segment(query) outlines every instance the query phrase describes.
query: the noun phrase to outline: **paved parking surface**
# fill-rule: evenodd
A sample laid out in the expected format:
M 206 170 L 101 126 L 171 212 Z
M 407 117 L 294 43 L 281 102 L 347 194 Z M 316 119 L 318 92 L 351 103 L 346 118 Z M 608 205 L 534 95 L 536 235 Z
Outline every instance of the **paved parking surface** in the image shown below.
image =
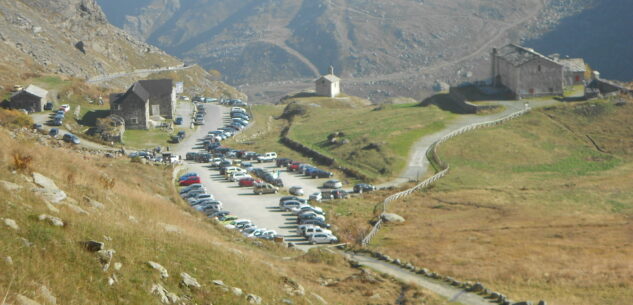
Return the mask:
M 296 216 L 278 209 L 279 200 L 285 188 L 282 188 L 281 193 L 275 194 L 255 195 L 251 187 L 239 187 L 236 182 L 229 182 L 214 169 L 210 168 L 209 164 L 185 161 L 187 171 L 194 171 L 201 175 L 202 183 L 215 198 L 223 203 L 223 210 L 231 211 L 235 215 L 241 218 L 249 219 L 259 227 L 277 231 L 277 233 L 284 236 L 286 241 L 293 242 L 303 249 L 310 247 L 305 239 L 296 233 Z M 224 125 L 228 120 L 228 108 L 214 104 L 206 104 L 207 113 L 205 117 L 206 124 L 199 127 L 184 141 L 177 146 L 174 151 L 184 157 L 187 152 L 194 151 L 199 151 L 198 140 L 206 136 L 208 132 Z M 288 172 L 282 168 L 276 168 L 274 163 L 254 163 L 255 167 L 260 167 L 270 170 L 279 170 L 282 179 L 286 187 L 298 185 L 303 187 L 306 195 L 318 191 L 323 182 L 328 179 L 314 179 Z

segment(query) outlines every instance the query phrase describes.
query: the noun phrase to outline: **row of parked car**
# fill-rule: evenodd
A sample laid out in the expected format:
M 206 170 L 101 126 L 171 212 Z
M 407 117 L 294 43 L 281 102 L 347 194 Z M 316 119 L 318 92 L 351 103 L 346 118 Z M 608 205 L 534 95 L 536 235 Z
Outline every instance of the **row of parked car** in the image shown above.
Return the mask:
M 326 214 L 321 207 L 315 206 L 309 203 L 306 199 L 296 196 L 285 196 L 280 198 L 279 203 L 279 210 L 290 212 L 296 216 L 297 230 L 298 234 L 305 237 L 310 244 L 333 243 L 338 242 L 338 238 L 329 230 L 330 226 L 326 221 Z
M 69 111 L 70 109 L 70 105 L 66 104 L 59 106 L 59 109 L 53 111 L 49 117 L 50 118 L 49 125 L 56 126 L 62 126 L 63 120 L 65 117 L 65 113 Z M 53 110 L 53 106 L 51 102 L 48 102 L 46 106 L 49 106 L 47 110 Z
M 195 209 L 216 220 L 225 225 L 226 228 L 239 230 L 247 237 L 254 238 L 258 238 L 270 240 L 277 238 L 278 236 L 276 231 L 258 227 L 251 221 L 247 219 L 241 219 L 227 211 L 222 210 L 223 204 L 219 200 L 215 200 L 214 196 L 207 192 L 206 188 L 200 183 L 200 176 L 194 172 L 181 175 L 178 180 L 179 185 L 184 187 L 179 190 L 181 197 L 185 200 Z

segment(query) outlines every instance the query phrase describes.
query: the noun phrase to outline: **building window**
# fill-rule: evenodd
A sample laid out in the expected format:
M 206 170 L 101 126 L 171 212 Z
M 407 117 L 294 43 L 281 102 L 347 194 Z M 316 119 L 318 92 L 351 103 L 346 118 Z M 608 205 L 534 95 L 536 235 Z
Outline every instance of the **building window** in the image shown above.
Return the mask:
M 542 68 L 541 70 L 541 65 L 538 65 L 537 70 L 538 68 L 538 72 L 541 72 Z
M 122 110 L 122 106 L 120 104 L 116 104 L 118 105 L 115 105 L 115 110 L 119 111 Z
M 549 92 L 552 93 L 554 92 L 554 89 L 553 88 L 549 88 Z
M 138 118 L 134 117 L 132 118 L 130 118 L 131 125 L 132 124 L 138 124 Z

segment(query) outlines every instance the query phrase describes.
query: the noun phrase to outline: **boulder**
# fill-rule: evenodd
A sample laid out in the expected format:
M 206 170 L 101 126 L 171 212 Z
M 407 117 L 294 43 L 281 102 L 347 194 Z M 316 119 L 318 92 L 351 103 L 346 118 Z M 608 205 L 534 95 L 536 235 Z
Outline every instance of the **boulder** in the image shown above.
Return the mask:
M 248 294 L 246 297 L 246 300 L 251 304 L 261 304 L 262 302 L 262 298 L 256 295 L 252 294 Z
M 381 216 L 382 220 L 387 223 L 401 223 L 405 222 L 405 219 L 401 216 L 396 214 L 390 213 L 383 213 Z
M 91 240 L 87 241 L 83 241 L 79 243 L 87 250 L 91 252 L 96 252 L 104 249 L 104 243 Z
M 223 282 L 222 280 L 214 280 L 211 282 L 215 285 L 223 287 L 226 286 Z
M 108 270 L 112 260 L 113 256 L 116 252 L 115 250 L 111 249 L 107 250 L 101 250 L 97 252 L 97 255 L 99 259 L 99 261 L 102 265 L 102 269 L 104 272 Z
M 479 292 L 484 290 L 484 286 L 480 283 L 478 282 L 474 284 L 471 289 L 472 292 Z
M 231 290 L 232 293 L 237 296 L 242 296 L 243 294 L 243 293 L 242 289 L 241 289 L 237 287 L 232 287 Z
M 40 286 L 37 291 L 37 294 L 40 300 L 43 300 L 44 304 L 49 305 L 57 305 L 56 298 L 48 288 L 48 287 L 44 285 L 40 285 Z
M 87 205 L 94 209 L 102 209 L 106 206 L 104 204 L 100 202 L 86 196 L 83 197 L 85 198 L 83 198 Z
M 288 294 L 294 296 L 304 296 L 305 294 L 305 290 L 303 286 L 299 284 L 295 281 L 287 277 L 283 277 L 284 283 L 284 291 Z
M 180 284 L 182 287 L 195 288 L 201 288 L 201 286 L 197 280 L 188 274 L 183 272 L 179 275 L 181 276 L 181 280 Z
M 122 263 L 118 262 L 114 263 L 114 268 L 116 271 L 120 271 L 122 267 Z
M 6 191 L 10 192 L 19 190 L 23 187 L 19 185 L 8 181 L 0 180 L 0 187 L 4 188 Z
M 41 304 L 35 301 L 23 295 L 19 294 L 17 294 L 15 299 L 17 304 L 20 305 L 39 305 Z
M 148 265 L 154 269 L 159 271 L 161 276 L 161 278 L 168 278 L 169 276 L 167 270 L 161 265 L 157 263 L 152 261 L 147 261 Z
M 65 224 L 62 219 L 52 216 L 46 214 L 42 214 L 37 218 L 41 221 L 46 221 L 50 224 L 54 226 L 61 227 L 63 227 Z
M 58 203 L 67 198 L 67 195 L 62 190 L 58 188 L 54 181 L 49 178 L 38 173 L 34 172 L 32 175 L 33 177 L 33 181 L 38 187 L 32 190 L 39 195 L 44 199 L 49 201 L 52 203 Z
M 17 224 L 15 220 L 7 218 L 4 219 L 4 224 L 10 228 L 17 231 L 18 229 L 19 231 L 19 226 Z
M 8 265 L 13 265 L 13 260 L 11 256 L 6 256 L 4 259 L 5 263 Z

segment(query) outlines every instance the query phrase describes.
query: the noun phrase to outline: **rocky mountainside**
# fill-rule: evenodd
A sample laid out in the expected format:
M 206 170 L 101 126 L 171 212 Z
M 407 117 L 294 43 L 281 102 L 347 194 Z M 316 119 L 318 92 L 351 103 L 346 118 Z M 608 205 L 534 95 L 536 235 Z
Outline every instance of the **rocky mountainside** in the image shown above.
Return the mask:
M 226 80 L 234 84 L 248 85 L 300 79 L 312 79 L 333 64 L 339 74 L 350 81 L 344 84 L 348 92 L 369 95 L 373 93 L 388 95 L 408 94 L 414 96 L 421 82 L 430 86 L 437 77 L 455 83 L 487 76 L 487 62 L 489 49 L 524 37 L 527 29 L 542 33 L 564 16 L 578 12 L 590 1 L 550 0 L 546 1 L 536 0 L 507 1 L 503 0 L 397 0 L 389 1 L 321 0 L 306 1 L 296 0 L 240 1 L 218 0 L 196 1 L 162 0 L 149 0 L 132 3 L 121 0 L 101 0 L 100 3 L 113 23 L 139 38 L 163 48 L 167 52 L 203 66 L 220 70 Z
M 93 0 L 20 0 L 18 1 L 0 1 L 0 68 L 4 73 L 0 74 L 0 83 L 6 86 L 28 79 L 37 74 L 47 74 L 54 73 L 84 79 L 120 72 L 129 72 L 140 69 L 152 69 L 182 65 L 182 61 L 110 24 L 99 5 Z M 214 82 L 201 68 L 187 70 L 191 77 L 181 76 L 190 85 L 200 87 L 218 87 L 220 92 L 236 91 L 219 82 Z M 127 87 L 133 78 L 122 78 L 102 85 L 110 87 Z

